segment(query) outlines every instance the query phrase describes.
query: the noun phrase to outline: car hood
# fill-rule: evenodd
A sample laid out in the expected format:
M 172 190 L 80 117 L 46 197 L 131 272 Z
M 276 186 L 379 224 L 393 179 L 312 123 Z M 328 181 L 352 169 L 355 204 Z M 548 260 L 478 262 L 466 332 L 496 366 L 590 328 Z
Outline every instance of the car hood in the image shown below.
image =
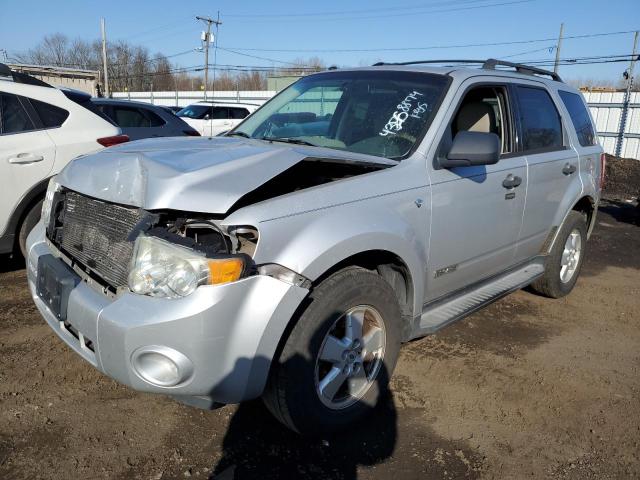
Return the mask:
M 143 140 L 108 148 L 97 153 L 81 157 L 68 164 L 58 177 L 58 182 L 66 188 L 103 200 L 152 210 L 165 209 L 224 214 L 243 196 L 290 167 L 307 158 L 325 158 L 332 161 L 390 166 L 397 162 L 377 157 L 323 148 L 302 146 L 248 139 L 224 137 L 200 138 L 167 138 Z

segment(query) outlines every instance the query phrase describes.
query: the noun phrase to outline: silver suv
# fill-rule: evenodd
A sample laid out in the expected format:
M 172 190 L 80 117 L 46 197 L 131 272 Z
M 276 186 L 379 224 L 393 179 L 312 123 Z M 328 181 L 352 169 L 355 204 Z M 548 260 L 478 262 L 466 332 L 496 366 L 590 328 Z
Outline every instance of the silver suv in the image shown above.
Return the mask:
M 478 65 L 435 67 L 428 62 L 381 64 L 367 68 L 329 71 L 305 77 L 276 96 L 224 137 L 150 139 L 120 146 L 76 160 L 50 182 L 40 222 L 28 239 L 28 279 L 35 303 L 48 324 L 78 354 L 108 376 L 141 391 L 163 393 L 185 403 L 205 408 L 261 397 L 279 420 L 299 433 L 334 430 L 366 414 L 386 388 L 402 342 L 429 334 L 525 285 L 553 299 L 569 294 L 577 281 L 600 195 L 604 159 L 582 96 L 553 73 L 518 64 L 489 60 Z

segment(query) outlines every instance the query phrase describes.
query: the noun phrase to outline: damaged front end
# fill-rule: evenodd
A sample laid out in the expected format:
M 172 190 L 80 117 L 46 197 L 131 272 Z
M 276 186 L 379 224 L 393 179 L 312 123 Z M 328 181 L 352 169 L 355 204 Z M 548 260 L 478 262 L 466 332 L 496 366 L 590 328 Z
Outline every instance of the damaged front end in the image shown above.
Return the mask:
M 101 285 L 106 293 L 116 294 L 123 289 L 145 295 L 169 298 L 179 298 L 190 294 L 199 286 L 232 282 L 257 273 L 252 257 L 258 238 L 258 230 L 251 226 L 237 226 L 223 229 L 212 215 L 171 211 L 150 212 L 143 209 L 106 202 L 69 190 L 59 188 L 53 195 L 49 218 L 46 227 L 46 236 L 50 243 L 71 262 L 72 266 Z

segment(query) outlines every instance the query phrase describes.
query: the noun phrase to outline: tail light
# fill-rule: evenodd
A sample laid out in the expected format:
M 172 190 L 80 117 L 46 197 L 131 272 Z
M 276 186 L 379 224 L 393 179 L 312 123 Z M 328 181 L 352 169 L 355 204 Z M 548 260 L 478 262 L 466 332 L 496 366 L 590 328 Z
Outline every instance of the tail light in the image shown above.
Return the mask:
M 183 130 L 183 133 L 188 136 L 201 136 L 199 132 L 195 130 Z
M 600 170 L 599 187 L 600 191 L 602 191 L 604 187 L 606 178 L 606 156 L 603 152 L 600 157 Z
M 108 147 L 116 145 L 127 142 L 131 139 L 126 135 L 123 134 L 119 135 L 112 136 L 99 138 L 96 140 L 101 146 Z

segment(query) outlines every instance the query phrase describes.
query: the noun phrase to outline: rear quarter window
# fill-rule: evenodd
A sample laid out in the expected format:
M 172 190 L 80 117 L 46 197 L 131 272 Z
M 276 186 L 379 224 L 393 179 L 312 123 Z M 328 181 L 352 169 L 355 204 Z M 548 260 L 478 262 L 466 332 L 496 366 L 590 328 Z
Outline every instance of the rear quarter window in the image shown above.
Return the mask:
M 531 151 L 558 150 L 564 148 L 561 118 L 552 99 L 546 90 L 540 88 L 517 86 L 517 98 L 520 122 L 522 130 L 522 146 L 524 151 Z
M 61 126 L 65 122 L 69 115 L 69 111 L 44 102 L 30 98 L 29 100 L 36 112 L 45 128 L 56 128 Z
M 569 114 L 577 135 L 580 145 L 584 147 L 589 146 L 593 146 L 597 144 L 594 128 L 586 106 L 581 96 L 577 94 L 565 91 L 559 91 L 559 94 Z

